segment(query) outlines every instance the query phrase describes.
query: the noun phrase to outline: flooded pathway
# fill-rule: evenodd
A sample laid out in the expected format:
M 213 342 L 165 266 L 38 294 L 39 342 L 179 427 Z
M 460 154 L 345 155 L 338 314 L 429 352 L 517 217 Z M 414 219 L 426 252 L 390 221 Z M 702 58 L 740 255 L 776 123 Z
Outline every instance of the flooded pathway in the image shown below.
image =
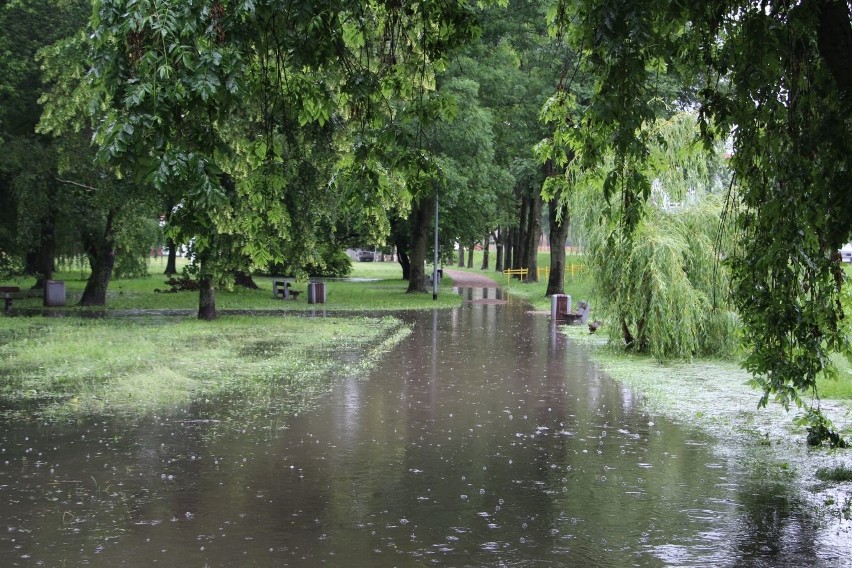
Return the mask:
M 505 302 L 497 289 L 463 289 L 467 302 L 457 310 L 403 315 L 415 330 L 367 377 L 347 377 L 313 410 L 294 416 L 273 405 L 257 406 L 240 401 L 208 402 L 176 414 L 129 424 L 115 419 L 62 427 L 4 425 L 0 439 L 0 557 L 3 566 L 451 566 L 847 566 L 852 553 L 822 533 L 819 523 L 807 515 L 787 477 L 761 463 L 745 463 L 700 434 L 644 412 L 636 394 L 608 379 L 542 317 L 531 317 L 522 303 Z

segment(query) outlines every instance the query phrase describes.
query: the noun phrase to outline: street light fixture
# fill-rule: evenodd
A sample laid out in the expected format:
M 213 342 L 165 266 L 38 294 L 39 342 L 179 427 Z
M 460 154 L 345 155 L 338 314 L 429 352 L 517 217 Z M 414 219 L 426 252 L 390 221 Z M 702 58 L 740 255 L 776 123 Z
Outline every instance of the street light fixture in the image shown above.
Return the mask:
M 438 207 L 438 200 L 437 185 L 436 183 L 435 196 L 435 217 L 434 240 L 433 278 L 432 276 L 433 290 L 433 301 L 437 301 L 438 293 L 438 248 L 439 244 L 438 231 L 439 216 Z

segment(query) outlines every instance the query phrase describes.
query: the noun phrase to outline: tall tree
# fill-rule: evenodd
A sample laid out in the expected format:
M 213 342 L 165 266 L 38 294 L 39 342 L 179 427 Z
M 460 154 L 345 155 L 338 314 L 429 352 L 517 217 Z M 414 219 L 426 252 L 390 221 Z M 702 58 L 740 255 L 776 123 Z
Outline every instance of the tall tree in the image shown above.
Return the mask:
M 54 181 L 61 189 L 65 212 L 73 215 L 76 235 L 82 254 L 88 259 L 91 270 L 80 301 L 84 306 L 105 305 L 108 287 L 122 249 L 132 257 L 142 256 L 146 261 L 153 242 L 145 232 L 136 229 L 145 224 L 140 218 L 154 219 L 155 212 L 143 188 L 131 180 L 117 178 L 113 172 L 97 166 L 91 144 L 92 127 L 85 107 L 90 93 L 85 77 L 87 69 L 85 55 L 87 45 L 86 34 L 81 31 L 42 49 L 39 53 L 47 85 L 41 99 L 44 109 L 37 129 L 39 133 L 51 136 L 56 158 Z M 132 245 L 135 233 L 144 241 L 141 247 Z M 147 263 L 140 268 L 147 274 Z
M 373 127 L 389 107 L 382 100 L 394 96 L 413 102 L 428 86 L 432 66 L 476 30 L 466 2 L 422 2 L 414 6 L 372 2 L 283 3 L 272 0 L 248 3 L 213 2 L 201 4 L 164 0 L 133 4 L 122 0 L 97 0 L 93 18 L 93 75 L 104 117 L 96 134 L 102 157 L 112 163 L 133 164 L 137 174 L 162 192 L 181 186 L 181 222 L 186 233 L 192 235 L 200 263 L 201 278 L 200 317 L 215 318 L 213 283 L 220 267 L 214 261 L 218 234 L 241 228 L 246 238 L 236 242 L 240 254 L 263 263 L 283 257 L 282 242 L 314 243 L 316 232 L 297 233 L 291 225 L 303 216 L 292 215 L 290 206 L 312 202 L 310 197 L 300 200 L 296 188 L 319 190 L 317 186 L 299 183 L 302 173 L 285 145 L 294 125 L 302 132 L 307 125 L 333 129 L 341 119 L 351 118 Z M 311 252 L 291 247 L 296 259 Z M 255 131 L 253 139 L 245 139 L 245 130 Z M 244 157 L 253 155 L 259 159 L 247 163 Z M 241 143 L 250 151 L 240 152 Z
M 576 127 L 569 144 L 585 168 L 599 167 L 607 148 L 615 153 L 603 189 L 629 234 L 641 217 L 643 202 L 651 195 L 651 180 L 643 173 L 653 121 L 671 102 L 659 96 L 660 79 L 671 68 L 689 87 L 698 83 L 703 133 L 706 139 L 731 137 L 734 152 L 731 160 L 739 185 L 737 216 L 742 246 L 732 258 L 735 300 L 745 327 L 745 338 L 751 351 L 744 364 L 763 389 L 762 406 L 772 396 L 785 406 L 806 404 L 803 395 L 816 395 L 817 377 L 833 374 L 832 352 L 849 352 L 848 326 L 840 299 L 845 278 L 835 251 L 852 236 L 852 216 L 847 214 L 852 191 L 848 143 L 852 129 L 852 85 L 849 60 L 852 53 L 852 15 L 847 1 L 830 0 L 742 2 L 736 1 L 674 3 L 657 0 L 639 3 L 583 0 L 557 3 L 551 15 L 556 30 L 570 30 L 565 37 L 584 54 L 584 67 L 597 78 L 595 97 L 584 110 L 574 109 L 562 119 Z M 829 433 L 831 428 L 815 406 L 808 414 L 814 432 Z
M 541 190 L 544 174 L 542 167 L 535 162 L 534 145 L 547 135 L 547 128 L 538 119 L 540 109 L 549 96 L 560 73 L 561 65 L 557 43 L 548 34 L 545 20 L 546 4 L 535 0 L 512 0 L 506 9 L 489 8 L 483 11 L 483 40 L 469 50 L 470 59 L 476 61 L 475 65 L 462 58 L 457 65 L 481 85 L 480 105 L 488 110 L 494 118 L 495 164 L 510 174 L 511 178 L 495 197 L 494 213 L 488 231 L 495 230 L 499 226 L 513 229 L 513 243 L 507 243 L 504 235 L 501 251 L 507 253 L 513 266 L 531 268 L 532 280 L 536 279 L 536 254 L 540 234 Z
M 13 1 L 0 3 L 0 54 L 0 120 L 0 189 L 8 201 L 0 214 L 1 234 L 6 237 L 0 242 L 0 249 L 20 254 L 26 261 L 27 271 L 37 277 L 38 285 L 52 276 L 57 239 L 67 238 L 67 212 L 60 209 L 65 203 L 56 179 L 58 158 L 51 138 L 37 135 L 35 131 L 41 112 L 38 101 L 45 87 L 43 76 L 36 58 L 37 51 L 83 27 L 91 6 L 87 0 L 34 0 L 29 2 Z

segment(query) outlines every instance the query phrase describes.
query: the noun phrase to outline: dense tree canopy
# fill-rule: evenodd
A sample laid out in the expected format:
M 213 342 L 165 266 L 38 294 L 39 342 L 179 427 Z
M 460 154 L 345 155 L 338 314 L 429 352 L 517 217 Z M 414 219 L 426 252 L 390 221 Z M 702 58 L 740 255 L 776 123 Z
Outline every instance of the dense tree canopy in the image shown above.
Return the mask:
M 72 33 L 85 23 L 91 5 L 87 0 L 27 1 L 14 0 L 0 3 L 0 76 L 0 250 L 24 257 L 26 270 L 42 279 L 51 277 L 53 257 L 68 250 L 63 247 L 57 248 L 57 241 L 72 241 L 73 228 L 63 221 L 69 217 L 65 208 L 68 204 L 56 179 L 58 159 L 55 145 L 50 138 L 37 135 L 35 131 L 42 110 L 37 101 L 46 87 L 36 55 L 38 50 Z
M 749 351 L 746 366 L 765 390 L 764 404 L 772 394 L 784 405 L 803 403 L 802 394 L 815 391 L 816 377 L 832 373 L 831 352 L 848 350 L 846 323 L 840 298 L 844 279 L 836 252 L 852 233 L 852 217 L 847 213 L 852 194 L 849 146 L 852 127 L 852 27 L 848 2 L 835 0 L 781 1 L 668 2 L 660 0 L 641 2 L 577 0 L 557 2 L 551 15 L 555 30 L 583 55 L 581 66 L 596 78 L 595 91 L 587 106 L 564 104 L 563 121 L 573 127 L 563 141 L 581 168 L 599 167 L 610 149 L 615 157 L 603 184 L 604 193 L 619 213 L 628 234 L 640 221 L 643 203 L 650 196 L 652 179 L 645 173 L 655 118 L 680 102 L 660 96 L 665 76 L 675 76 L 697 95 L 704 139 L 731 138 L 733 150 L 731 162 L 739 192 L 729 205 L 738 222 L 740 247 L 731 255 L 735 301 L 743 321 Z
M 341 143 L 362 158 L 354 171 L 376 179 L 381 173 L 375 145 L 394 141 L 389 136 L 405 115 L 424 121 L 441 112 L 440 99 L 423 95 L 434 90 L 434 70 L 450 50 L 477 33 L 471 9 L 465 2 L 425 1 L 411 5 L 374 2 L 214 2 L 204 5 L 163 0 L 143 2 L 97 1 L 92 24 L 93 66 L 99 119 L 95 131 L 102 158 L 121 167 L 132 166 L 137 180 L 172 194 L 182 214 L 171 217 L 192 240 L 201 261 L 203 287 L 200 317 L 215 317 L 211 277 L 223 267 L 213 267 L 214 250 L 228 243 L 236 256 L 264 263 L 284 259 L 288 243 L 292 245 L 286 259 L 298 268 L 314 258 L 313 251 L 326 200 L 321 195 L 331 176 L 322 174 L 322 166 L 331 162 L 315 153 Z M 404 175 L 411 196 L 421 192 L 416 185 L 429 176 L 416 156 L 416 146 L 401 144 L 409 148 L 395 164 Z M 366 200 L 381 199 L 383 193 L 372 191 Z M 303 148 L 316 148 L 305 157 Z

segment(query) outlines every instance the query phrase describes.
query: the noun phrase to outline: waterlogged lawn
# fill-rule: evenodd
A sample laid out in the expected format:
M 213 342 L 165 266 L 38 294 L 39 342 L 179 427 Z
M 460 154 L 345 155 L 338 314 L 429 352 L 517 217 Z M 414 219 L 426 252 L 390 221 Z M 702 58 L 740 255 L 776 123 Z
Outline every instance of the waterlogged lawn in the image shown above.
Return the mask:
M 771 401 L 765 410 L 756 408 L 762 392 L 749 384 L 750 376 L 736 361 L 710 360 L 676 361 L 661 363 L 652 357 L 632 354 L 607 344 L 605 335 L 590 335 L 586 326 L 561 326 L 560 330 L 574 341 L 593 349 L 595 358 L 610 376 L 648 395 L 645 402 L 652 410 L 685 422 L 704 426 L 718 434 L 740 433 L 749 436 L 785 436 L 793 426 L 792 420 L 798 411 L 794 408 L 787 412 L 779 405 Z M 847 435 L 852 435 L 852 401 L 829 397 L 821 391 L 823 409 Z M 804 428 L 796 428 L 798 434 L 805 436 Z M 846 384 L 838 385 L 841 390 L 848 388 Z
M 73 318 L 6 318 L 0 336 L 0 411 L 19 418 L 38 417 L 60 419 L 76 415 L 141 414 L 166 411 L 200 400 L 207 400 L 230 392 L 244 396 L 264 396 L 275 390 L 301 399 L 327 392 L 336 377 L 366 371 L 383 353 L 408 334 L 408 329 L 394 318 L 372 318 L 226 317 L 210 323 L 190 318 L 149 318 L 77 319 Z

